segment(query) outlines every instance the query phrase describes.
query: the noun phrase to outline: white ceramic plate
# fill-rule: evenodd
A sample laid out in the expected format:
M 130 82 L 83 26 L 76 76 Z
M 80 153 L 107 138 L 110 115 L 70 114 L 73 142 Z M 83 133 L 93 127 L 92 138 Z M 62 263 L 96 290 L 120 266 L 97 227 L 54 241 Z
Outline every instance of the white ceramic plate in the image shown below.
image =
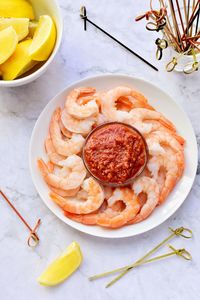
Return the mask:
M 159 88 L 148 82 L 140 79 L 124 75 L 103 75 L 84 79 L 75 83 L 68 87 L 49 102 L 39 117 L 36 123 L 31 137 L 29 159 L 32 178 L 36 188 L 41 198 L 52 212 L 65 223 L 85 233 L 99 237 L 110 238 L 117 238 L 128 237 L 143 233 L 159 225 L 172 215 L 180 206 L 186 198 L 192 186 L 195 177 L 197 165 L 197 144 L 193 129 L 189 120 L 184 112 L 172 98 Z M 175 124 L 180 135 L 184 137 L 186 141 L 185 152 L 185 171 L 181 179 L 164 204 L 154 210 L 151 216 L 142 222 L 134 225 L 126 226 L 114 230 L 106 229 L 96 226 L 88 226 L 74 222 L 63 215 L 62 211 L 48 196 L 49 190 L 37 168 L 37 159 L 41 157 L 46 160 L 47 158 L 44 148 L 44 141 L 47 135 L 49 122 L 54 109 L 58 106 L 64 106 L 65 95 L 73 88 L 83 86 L 90 86 L 94 87 L 99 91 L 109 89 L 119 85 L 126 85 L 134 88 L 140 91 L 148 98 L 150 103 L 159 111 L 161 112 Z

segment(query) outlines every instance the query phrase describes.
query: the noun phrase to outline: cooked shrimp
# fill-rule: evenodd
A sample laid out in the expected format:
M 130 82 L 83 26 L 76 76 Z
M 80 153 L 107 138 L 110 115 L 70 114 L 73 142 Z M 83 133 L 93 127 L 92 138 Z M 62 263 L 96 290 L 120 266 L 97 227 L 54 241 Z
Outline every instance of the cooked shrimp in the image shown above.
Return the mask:
M 104 227 L 113 228 L 118 228 L 124 225 L 138 213 L 140 206 L 137 198 L 132 191 L 128 188 L 119 188 L 114 191 L 112 196 L 108 200 L 106 206 L 105 200 L 101 207 L 97 211 L 90 214 L 82 215 L 73 214 L 66 212 L 65 213 L 66 216 L 75 221 L 88 225 L 99 225 Z
M 131 103 L 132 103 L 134 107 L 132 108 L 145 108 L 151 110 L 155 110 L 148 102 L 147 98 L 145 98 L 145 96 L 139 92 L 135 90 L 131 89 L 131 94 L 128 98 Z
M 134 108 L 134 106 L 132 102 L 130 101 L 128 95 L 127 97 L 123 96 L 119 98 L 118 98 L 116 102 L 115 101 L 117 110 L 125 111 L 129 112 L 130 110 Z
M 160 146 L 166 147 L 166 146 L 171 148 L 174 152 L 183 152 L 183 148 L 181 144 L 177 141 L 176 137 L 174 137 L 173 133 L 170 133 L 166 131 L 157 131 L 152 133 L 147 137 L 147 139 L 146 140 L 149 147 L 154 144 L 160 144 Z
M 49 171 L 49 172 L 53 172 L 55 168 L 55 164 L 50 161 L 48 161 L 47 164 L 46 164 Z
M 71 213 L 80 214 L 87 214 L 92 212 L 98 209 L 102 204 L 104 200 L 104 193 L 102 188 L 98 182 L 96 181 L 91 177 L 83 181 L 82 188 L 82 189 L 88 193 L 87 200 L 83 201 L 84 200 L 77 198 L 79 197 L 71 198 L 72 197 L 65 198 L 61 197 L 54 193 L 50 193 L 52 200 L 56 202 L 62 209 Z
M 112 196 L 113 192 L 113 188 L 112 188 L 108 186 L 104 186 L 104 192 L 106 201 L 107 200 Z
M 108 206 L 106 210 L 98 215 L 97 222 L 97 224 L 103 226 L 103 227 L 114 228 L 118 228 L 124 225 L 133 218 L 135 217 L 139 210 L 140 206 L 137 198 L 134 194 L 131 189 L 127 188 L 116 188 L 114 191 L 112 196 L 107 200 L 108 204 Z M 117 201 L 122 201 L 124 204 L 125 208 L 121 211 L 113 210 L 112 207 Z
M 66 109 L 69 114 L 74 117 L 78 119 L 84 119 L 98 114 L 99 110 L 96 100 L 97 97 L 95 95 L 96 90 L 93 88 L 87 87 L 89 88 L 78 88 L 71 91 L 67 97 L 65 104 Z M 87 103 L 80 105 L 77 101 L 79 97 L 83 97 L 85 95 L 90 95 L 91 97 L 92 98 L 87 99 Z
M 66 128 L 65 127 L 62 122 L 61 117 L 59 120 L 59 126 L 62 133 L 65 137 L 70 138 L 71 138 L 73 133 L 71 132 Z
M 66 211 L 64 211 L 65 216 L 66 216 L 74 221 L 87 225 L 96 225 L 97 223 L 98 215 L 102 212 L 107 208 L 107 203 L 105 200 L 100 207 L 99 209 L 94 212 L 87 214 L 76 214 L 70 213 Z
M 162 125 L 175 132 L 176 130 L 176 129 L 172 122 L 167 119 L 160 113 L 156 111 L 151 110 L 144 108 L 135 108 L 130 111 L 128 117 L 125 121 L 129 123 L 130 125 L 134 126 L 135 122 L 136 124 L 138 123 L 147 121 L 156 120 L 162 123 Z
M 100 214 L 104 212 L 107 208 L 108 207 L 107 202 L 108 201 L 104 201 L 100 208 L 96 211 L 88 214 L 73 214 L 66 211 L 64 211 L 65 216 L 77 222 L 87 225 L 97 225 L 98 219 Z M 124 203 L 121 201 L 116 201 L 118 202 L 114 203 L 106 213 L 107 217 L 112 217 L 119 215 L 119 214 L 124 208 Z
M 139 179 L 135 181 L 132 187 L 132 188 L 134 192 L 139 198 L 140 193 L 146 194 L 147 198 L 139 213 L 133 218 L 128 223 L 128 224 L 132 224 L 140 222 L 148 217 L 152 212 L 158 203 L 159 201 L 159 189 L 158 185 L 154 179 L 147 177 L 140 177 Z
M 59 195 L 60 196 L 65 197 L 69 197 L 74 196 L 78 193 L 79 189 L 79 187 L 74 189 L 66 190 L 56 188 L 49 185 L 50 190 L 55 193 Z
M 170 155 L 170 157 L 162 155 L 158 156 L 155 156 L 150 159 L 147 165 L 148 168 L 152 175 L 155 180 L 159 182 L 159 172 L 162 168 L 162 172 L 165 171 L 165 174 L 162 173 L 163 180 L 162 185 L 162 187 L 159 183 L 160 189 L 160 195 L 159 204 L 161 204 L 166 198 L 172 190 L 180 177 L 182 173 L 183 172 L 179 170 L 183 167 L 179 165 L 175 155 Z
M 77 119 L 72 116 L 64 109 L 61 114 L 61 118 L 62 122 L 66 129 L 74 133 L 78 133 L 80 134 L 87 135 L 91 130 L 96 121 L 96 117 L 92 117 L 82 120 Z
M 77 99 L 77 103 L 80 105 L 84 105 L 86 104 L 95 98 L 96 104 L 98 105 L 99 111 L 100 113 L 101 111 L 101 105 L 102 101 L 101 96 L 102 98 L 102 93 L 95 93 L 92 97 L 91 95 L 80 97 Z
M 49 126 L 50 136 L 53 144 L 55 148 L 57 153 L 62 154 L 60 155 L 68 156 L 79 153 L 81 150 L 84 142 L 84 138 L 79 134 L 73 134 L 71 138 L 67 140 L 63 139 L 59 125 L 60 114 L 61 112 L 60 108 L 59 108 L 54 111 L 54 112 L 50 122 L 50 128 Z
M 126 101 L 130 101 L 134 108 L 137 107 L 144 107 L 150 109 L 152 109 L 152 107 L 148 105 L 147 99 L 141 94 L 138 92 L 130 88 L 122 86 L 120 86 L 110 90 L 102 96 L 102 111 L 108 119 L 108 120 L 113 121 L 120 121 L 122 122 L 128 118 L 129 114 L 129 112 L 122 110 L 117 110 L 117 102 L 121 97 L 125 97 L 129 100 Z
M 77 222 L 88 225 L 98 225 L 107 228 L 118 228 L 125 225 L 134 224 L 144 220 L 152 213 L 156 206 L 162 203 L 167 197 L 183 174 L 184 168 L 184 138 L 178 134 L 173 123 L 162 114 L 154 109 L 143 95 L 129 87 L 119 86 L 106 92 L 97 93 L 95 88 L 89 87 L 75 88 L 67 95 L 64 109 L 57 108 L 52 115 L 49 126 L 49 134 L 45 141 L 45 147 L 49 160 L 46 164 L 42 159 L 38 159 L 38 167 L 49 188 L 51 198 L 63 211 L 65 216 Z M 135 180 L 133 184 L 126 187 L 114 188 L 103 186 L 87 173 L 82 158 L 78 156 L 81 152 L 87 135 L 97 126 L 110 121 L 117 121 L 131 125 L 143 134 L 148 147 L 148 161 L 142 174 Z
M 153 110 L 155 109 L 150 105 L 148 103 L 147 99 L 141 94 L 140 93 L 133 90 L 131 92 L 131 96 L 123 96 L 117 99 L 116 104 L 116 108 L 119 110 L 123 110 L 128 112 L 132 109 L 137 108 L 145 108 Z
M 75 196 L 78 192 L 80 187 L 73 189 L 65 190 L 53 187 L 54 186 L 48 185 L 50 189 L 51 190 L 55 193 L 63 197 Z M 49 173 L 53 173 L 54 169 L 55 169 L 55 165 L 50 161 L 46 164 L 46 166 L 48 169 Z M 65 171 L 64 173 L 63 171 L 63 176 L 67 176 L 69 173 L 69 171 Z
M 105 115 L 101 113 L 99 113 L 96 120 L 96 125 L 100 125 L 108 121 L 107 120 L 107 119 Z
M 156 181 L 159 187 L 159 191 L 162 191 L 162 189 L 164 185 L 166 177 L 166 172 L 164 168 L 165 167 L 160 167 L 159 171 L 158 172 L 157 180 Z
M 47 184 L 55 188 L 63 190 L 69 190 L 74 189 L 80 186 L 82 183 L 86 175 L 86 171 L 82 160 L 79 156 L 73 155 L 68 157 L 65 161 L 64 166 L 60 171 L 58 174 L 54 174 L 44 162 L 41 158 L 38 161 L 38 166 L 40 170 L 43 177 Z
M 113 189 L 111 187 L 105 186 L 104 189 L 104 197 L 105 199 L 103 203 L 100 208 L 96 211 L 92 213 L 83 215 L 84 214 L 74 214 L 67 212 L 65 212 L 65 215 L 71 219 L 80 223 L 82 223 L 88 225 L 93 225 L 97 224 L 98 215 L 104 211 L 107 207 L 107 199 L 111 197 L 113 193 Z M 123 202 L 119 201 L 118 201 L 112 205 L 111 208 L 113 210 L 113 214 L 111 215 L 115 214 L 116 216 L 116 211 L 122 211 L 123 207 Z M 85 196 L 84 192 L 86 192 L 84 190 L 80 190 L 77 196 L 82 199 L 85 200 L 87 199 L 87 192 Z M 111 214 L 111 209 L 110 212 Z
M 174 138 L 182 145 L 184 145 L 185 141 L 183 137 L 182 137 L 176 133 L 175 134 L 174 127 L 172 130 L 165 126 L 165 123 L 164 125 L 160 119 L 160 121 L 154 120 L 146 120 L 142 122 L 141 121 L 137 122 L 136 122 L 132 125 L 137 129 L 146 137 L 148 137 L 148 135 L 156 131 L 160 131 L 169 132 L 167 133 L 173 134 Z
M 65 159 L 67 157 L 62 155 L 61 155 L 57 153 L 50 137 L 51 136 L 48 136 L 45 141 L 45 146 L 46 152 L 48 156 L 50 161 L 54 164 L 58 165 L 60 161 Z
M 146 140 L 150 154 L 155 155 L 164 155 L 170 159 L 171 155 L 176 157 L 177 163 L 179 167 L 178 178 L 182 175 L 184 168 L 184 157 L 183 148 L 182 146 L 173 135 L 167 132 L 159 131 L 152 133 Z

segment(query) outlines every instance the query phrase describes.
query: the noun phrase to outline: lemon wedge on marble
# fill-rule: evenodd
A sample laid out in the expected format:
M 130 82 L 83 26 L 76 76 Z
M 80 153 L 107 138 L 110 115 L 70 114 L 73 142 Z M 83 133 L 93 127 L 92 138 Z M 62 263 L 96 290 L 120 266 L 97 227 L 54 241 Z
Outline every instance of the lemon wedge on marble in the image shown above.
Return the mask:
M 16 49 L 12 55 L 1 66 L 0 64 L 0 71 L 2 76 L 4 80 L 13 80 L 18 77 L 20 76 L 32 68 L 38 62 L 32 61 L 32 60 L 29 55 L 29 49 L 32 42 L 31 38 L 30 40 L 26 40 L 19 43 L 17 45 Z
M 30 47 L 30 52 L 29 50 L 30 55 L 33 60 L 42 61 L 47 60 L 51 53 L 54 47 L 56 39 L 56 28 L 54 23 L 51 17 L 47 15 L 41 15 L 39 19 L 38 25 L 36 29 L 34 34 L 32 43 Z
M 82 261 L 82 255 L 80 247 L 78 243 L 76 242 L 72 242 L 67 248 L 65 252 L 52 262 L 46 269 L 38 278 L 37 281 L 42 285 L 49 286 L 53 286 L 61 283 L 71 275 L 80 265 Z
M 13 28 L 16 32 L 18 37 L 18 41 L 22 40 L 23 39 L 28 35 L 29 31 L 29 19 L 27 18 L 0 18 L 0 31 L 10 26 L 14 27 Z
M 16 33 L 12 26 L 8 26 L 10 27 L 4 29 L 0 31 L 0 64 L 4 63 L 14 52 L 17 46 L 18 40 L 17 34 Z
M 35 18 L 33 8 L 31 4 L 28 1 L 24 0 L 0 0 L 0 17 L 7 17 L 26 18 L 33 19 Z

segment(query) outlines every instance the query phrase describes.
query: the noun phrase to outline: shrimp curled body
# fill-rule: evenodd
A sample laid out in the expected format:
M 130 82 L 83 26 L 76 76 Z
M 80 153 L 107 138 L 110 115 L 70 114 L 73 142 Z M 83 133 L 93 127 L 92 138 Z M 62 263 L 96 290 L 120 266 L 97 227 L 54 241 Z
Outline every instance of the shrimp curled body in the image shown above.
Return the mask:
M 54 193 L 50 193 L 50 197 L 65 211 L 72 213 L 79 214 L 87 214 L 92 212 L 98 209 L 102 204 L 104 200 L 104 193 L 100 185 L 91 177 L 84 181 L 81 187 L 87 194 L 87 200 L 83 201 L 77 197 L 73 198 L 67 197 L 69 198 L 65 198 L 61 197 Z
M 132 188 L 135 194 L 138 195 L 141 193 L 145 193 L 147 195 L 147 199 L 145 204 L 142 207 L 140 211 L 128 224 L 132 224 L 140 222 L 148 217 L 152 212 L 158 203 L 159 201 L 159 188 L 155 180 L 151 178 L 147 177 L 142 177 L 137 180 L 133 184 Z
M 50 171 L 48 167 L 44 162 L 42 159 L 38 160 L 38 166 L 40 170 L 43 177 L 47 184 L 57 189 L 69 190 L 74 189 L 80 186 L 82 183 L 86 175 L 86 171 L 82 160 L 79 156 L 73 155 L 67 158 L 64 162 L 62 162 L 64 166 L 63 167 L 58 174 L 58 175 Z
M 49 129 L 52 142 L 57 153 L 64 156 L 68 156 L 74 154 L 78 154 L 81 150 L 84 143 L 84 138 L 79 134 L 72 134 L 72 137 L 66 140 L 63 139 L 61 131 L 59 124 L 59 122 L 61 111 L 59 107 L 58 109 L 56 109 L 53 115 L 50 123 L 50 127 Z
M 65 105 L 67 112 L 72 116 L 78 119 L 84 119 L 98 114 L 99 110 L 96 100 L 95 92 L 96 92 L 94 88 L 78 88 L 80 89 L 75 89 L 71 91 L 67 97 Z M 80 96 L 84 96 L 85 95 L 90 95 L 90 100 L 89 102 L 87 98 L 87 103 L 85 104 L 80 105 L 77 101 Z

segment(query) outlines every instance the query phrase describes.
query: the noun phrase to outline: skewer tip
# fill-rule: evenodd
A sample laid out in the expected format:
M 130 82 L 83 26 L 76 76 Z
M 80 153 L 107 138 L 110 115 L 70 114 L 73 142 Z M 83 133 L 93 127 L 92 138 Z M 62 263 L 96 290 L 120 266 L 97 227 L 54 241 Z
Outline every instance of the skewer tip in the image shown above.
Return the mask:
M 81 18 L 85 18 L 87 14 L 86 13 L 86 7 L 85 6 L 81 6 L 80 11 L 80 16 Z
M 80 16 L 84 21 L 84 29 L 86 32 L 87 28 L 87 14 L 86 7 L 84 6 L 82 6 L 80 10 Z

